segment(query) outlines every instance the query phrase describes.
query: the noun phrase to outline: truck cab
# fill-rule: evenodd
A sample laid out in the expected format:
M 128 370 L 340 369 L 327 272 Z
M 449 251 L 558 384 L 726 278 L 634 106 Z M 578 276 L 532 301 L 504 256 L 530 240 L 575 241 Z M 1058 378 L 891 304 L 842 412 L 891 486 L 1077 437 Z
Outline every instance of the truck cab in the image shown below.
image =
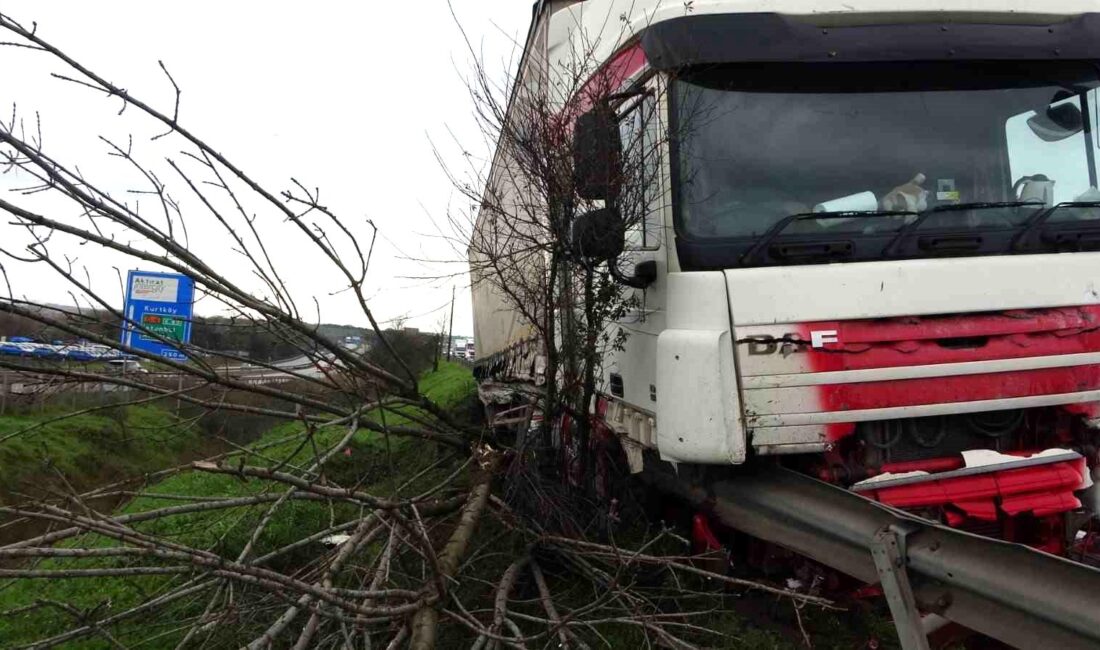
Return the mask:
M 680 464 L 731 466 L 774 459 L 888 502 L 893 487 L 918 493 L 916 502 L 975 525 L 1007 517 L 999 503 L 1017 503 L 1015 512 L 1057 526 L 1065 513 L 1086 508 L 1100 441 L 1100 201 L 1096 155 L 1100 61 L 1100 12 L 1088 1 L 943 0 L 939 2 L 698 0 L 687 2 L 550 2 L 544 35 L 548 62 L 595 51 L 599 78 L 614 90 L 597 110 L 614 111 L 622 161 L 644 155 L 642 178 L 606 204 L 625 214 L 622 197 L 643 197 L 624 235 L 623 251 L 606 262 L 638 305 L 613 325 L 629 334 L 604 360 L 599 415 L 620 438 L 633 469 L 640 470 L 649 456 Z M 968 501 L 955 493 L 956 479 L 977 473 L 993 478 L 993 491 Z M 1016 492 L 1001 492 L 1005 475 L 1023 470 L 1041 474 L 1066 470 L 1062 482 L 1023 478 Z M 574 146 L 586 148 L 589 135 L 579 125 Z M 481 349 L 487 359 L 499 353 L 492 344 Z

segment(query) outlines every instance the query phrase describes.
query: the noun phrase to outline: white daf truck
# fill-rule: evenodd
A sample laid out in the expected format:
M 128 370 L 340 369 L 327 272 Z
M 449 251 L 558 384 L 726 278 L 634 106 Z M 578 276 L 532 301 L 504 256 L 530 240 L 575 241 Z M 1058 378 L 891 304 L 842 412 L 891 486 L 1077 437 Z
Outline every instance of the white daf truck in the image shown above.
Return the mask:
M 925 513 L 955 526 L 1059 552 L 1095 552 L 1097 543 L 1076 524 L 1088 507 L 1090 478 L 1100 447 L 1100 193 L 1097 187 L 1097 89 L 1100 85 L 1100 3 L 1093 0 L 592 0 L 537 3 L 519 83 L 553 83 L 556 65 L 589 47 L 626 100 L 611 103 L 624 133 L 670 134 L 658 157 L 657 207 L 625 235 L 625 253 L 612 261 L 641 305 L 615 326 L 630 329 L 625 348 L 605 359 L 598 414 L 622 441 L 634 470 L 649 456 L 680 464 L 739 465 L 771 458 L 884 502 Z M 539 343 L 506 298 L 475 276 L 473 292 L 479 375 L 484 382 L 537 382 Z

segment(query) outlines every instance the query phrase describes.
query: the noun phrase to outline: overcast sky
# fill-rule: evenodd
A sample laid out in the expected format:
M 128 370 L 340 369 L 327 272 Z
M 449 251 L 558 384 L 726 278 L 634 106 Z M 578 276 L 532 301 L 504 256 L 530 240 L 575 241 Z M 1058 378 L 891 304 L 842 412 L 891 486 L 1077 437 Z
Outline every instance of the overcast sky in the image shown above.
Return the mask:
M 488 155 L 470 115 L 470 100 L 460 75 L 469 70 L 470 58 L 445 1 L 399 2 L 192 0 L 181 4 L 143 0 L 0 0 L 0 11 L 27 24 L 37 20 L 40 34 L 107 78 L 170 113 L 173 94 L 156 63 L 162 59 L 183 90 L 180 121 L 261 182 L 278 191 L 288 186 L 292 176 L 321 189 L 324 204 L 351 221 L 374 220 L 381 232 L 370 274 L 371 306 L 380 320 L 409 315 L 411 325 L 435 329 L 456 285 L 455 333 L 473 332 L 467 279 L 423 281 L 408 276 L 440 276 L 460 269 L 462 265 L 426 264 L 405 259 L 453 259 L 456 253 L 438 235 L 435 222 L 445 221 L 446 210 L 462 207 L 434 156 L 429 139 L 437 143 L 450 163 L 462 168 L 471 153 L 475 163 Z M 47 150 L 116 189 L 132 181 L 106 157 L 99 135 L 120 139 L 133 132 L 136 147 L 149 157 L 169 155 L 147 143 L 156 128 L 129 115 L 116 116 L 119 104 L 49 77 L 60 65 L 45 62 L 41 54 L 0 47 L 0 110 L 7 112 L 15 101 L 23 118 L 41 114 Z M 453 0 L 455 13 L 490 66 L 503 76 L 527 30 L 531 11 L 530 0 Z M 326 322 L 366 324 L 348 299 L 328 295 L 340 287 L 316 259 L 300 253 L 299 240 L 274 224 L 270 231 L 281 268 L 301 302 L 316 294 Z M 63 302 L 61 283 L 6 261 L 17 294 Z M 67 243 L 54 250 L 80 256 L 81 262 L 101 274 L 111 263 L 90 250 Z M 244 270 L 231 254 L 218 253 L 201 232 L 190 232 L 193 250 L 207 245 L 218 264 Z M 11 245 L 20 234 L 0 223 L 0 245 Z M 0 180 L 0 192 L 19 184 L 10 177 Z M 197 204 L 184 200 L 185 213 Z M 369 229 L 355 230 L 365 239 Z

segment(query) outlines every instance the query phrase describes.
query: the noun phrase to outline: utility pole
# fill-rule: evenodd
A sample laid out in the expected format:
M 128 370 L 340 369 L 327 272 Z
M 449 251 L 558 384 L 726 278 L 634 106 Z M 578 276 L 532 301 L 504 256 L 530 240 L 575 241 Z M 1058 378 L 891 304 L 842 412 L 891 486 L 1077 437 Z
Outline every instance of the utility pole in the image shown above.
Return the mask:
M 451 361 L 451 352 L 453 345 L 453 314 L 455 295 L 455 287 L 452 285 L 452 297 L 450 309 L 450 316 L 446 343 L 447 349 L 447 361 Z

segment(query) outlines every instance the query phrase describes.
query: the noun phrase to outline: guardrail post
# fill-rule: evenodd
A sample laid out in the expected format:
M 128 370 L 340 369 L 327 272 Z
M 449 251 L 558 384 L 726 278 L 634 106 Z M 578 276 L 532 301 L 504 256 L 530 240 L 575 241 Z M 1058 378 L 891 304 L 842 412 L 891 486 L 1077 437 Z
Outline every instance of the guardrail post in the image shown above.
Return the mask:
M 875 536 L 871 548 L 872 555 L 895 625 L 901 646 L 905 650 L 929 650 L 929 646 L 906 569 L 906 558 L 905 541 L 908 531 L 896 525 L 883 527 Z

